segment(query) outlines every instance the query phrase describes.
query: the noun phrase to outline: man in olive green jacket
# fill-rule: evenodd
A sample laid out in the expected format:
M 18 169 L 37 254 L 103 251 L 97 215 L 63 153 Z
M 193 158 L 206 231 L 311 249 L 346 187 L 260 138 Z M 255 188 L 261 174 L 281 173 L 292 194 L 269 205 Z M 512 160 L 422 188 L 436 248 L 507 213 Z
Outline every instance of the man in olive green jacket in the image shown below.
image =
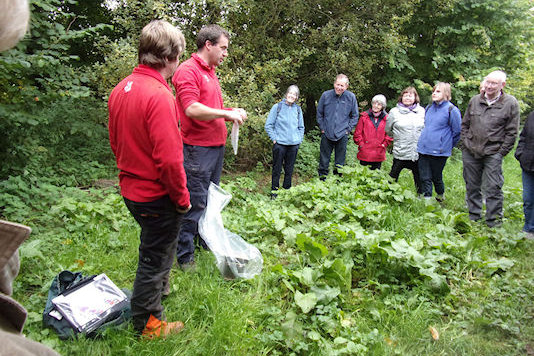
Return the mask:
M 504 181 L 502 170 L 502 160 L 513 148 L 517 137 L 519 122 L 519 106 L 516 99 L 503 91 L 506 81 L 506 74 L 501 71 L 494 71 L 485 78 L 483 92 L 473 97 L 470 101 L 462 121 L 461 133 L 463 170 L 463 175 L 466 185 L 466 200 L 470 219 L 476 221 L 481 219 L 483 202 L 481 190 L 483 180 L 485 185 L 486 223 L 490 228 L 502 224 L 503 197 L 502 188 Z

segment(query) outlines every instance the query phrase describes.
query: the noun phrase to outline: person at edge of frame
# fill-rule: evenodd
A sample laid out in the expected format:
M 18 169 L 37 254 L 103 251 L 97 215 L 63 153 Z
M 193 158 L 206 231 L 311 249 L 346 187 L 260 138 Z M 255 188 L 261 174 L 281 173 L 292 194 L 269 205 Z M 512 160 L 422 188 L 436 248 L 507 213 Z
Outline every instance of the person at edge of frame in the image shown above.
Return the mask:
M 0 336 L 1 354 L 12 355 L 59 356 L 59 354 L 50 348 L 24 336 L 23 329 L 29 312 L 11 296 L 13 292 L 13 283 L 19 272 L 20 268 L 19 247 L 29 235 L 31 231 L 29 227 L 11 222 L 0 220 L 0 244 L 2 248 L 0 252 Z M 17 44 L 27 31 L 30 17 L 29 5 L 27 0 L 0 0 L 0 51 L 8 50 Z
M 515 152 L 515 157 L 520 163 L 522 171 L 523 197 L 524 223 L 523 229 L 526 239 L 534 239 L 534 110 L 528 116 L 520 136 L 516 151 Z

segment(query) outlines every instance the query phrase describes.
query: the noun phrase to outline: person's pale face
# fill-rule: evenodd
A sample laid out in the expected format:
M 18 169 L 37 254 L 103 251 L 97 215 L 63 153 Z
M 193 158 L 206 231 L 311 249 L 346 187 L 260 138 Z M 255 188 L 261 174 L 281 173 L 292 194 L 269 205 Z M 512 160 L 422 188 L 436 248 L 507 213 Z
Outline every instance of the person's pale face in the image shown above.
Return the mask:
M 215 45 L 209 43 L 210 48 L 209 57 L 209 65 L 216 66 L 220 65 L 228 55 L 228 51 L 229 41 L 227 37 L 222 34 Z
M 372 103 L 372 112 L 376 114 L 380 113 L 383 109 L 383 107 L 381 103 L 376 101 Z
M 296 101 L 297 97 L 297 93 L 295 91 L 291 90 L 287 93 L 286 97 L 286 101 L 288 104 L 292 104 Z
M 441 88 L 440 87 L 436 87 L 434 91 L 432 93 L 432 101 L 439 103 L 443 101 L 444 101 L 444 94 Z
M 403 94 L 401 102 L 406 106 L 410 106 L 414 104 L 415 102 L 415 94 L 411 92 L 407 92 Z
M 489 77 L 485 79 L 484 84 L 484 89 L 486 94 L 489 98 L 493 98 L 497 96 L 501 91 L 503 88 L 505 83 L 501 81 L 498 77 Z
M 339 96 L 340 95 L 348 88 L 348 84 L 346 79 L 340 78 L 342 79 L 337 79 L 334 84 L 335 93 Z

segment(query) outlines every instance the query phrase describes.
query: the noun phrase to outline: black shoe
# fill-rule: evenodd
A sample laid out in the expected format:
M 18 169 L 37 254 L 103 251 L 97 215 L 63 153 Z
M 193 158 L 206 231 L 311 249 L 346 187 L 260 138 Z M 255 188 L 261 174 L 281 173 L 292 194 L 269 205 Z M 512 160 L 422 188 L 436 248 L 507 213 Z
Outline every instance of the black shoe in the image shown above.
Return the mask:
M 496 228 L 502 226 L 502 221 L 500 220 L 493 220 L 489 221 L 486 221 L 486 225 L 491 228 Z
M 196 265 L 195 261 L 189 261 L 191 262 L 181 263 L 179 265 L 182 271 L 187 272 L 195 272 L 196 270 Z

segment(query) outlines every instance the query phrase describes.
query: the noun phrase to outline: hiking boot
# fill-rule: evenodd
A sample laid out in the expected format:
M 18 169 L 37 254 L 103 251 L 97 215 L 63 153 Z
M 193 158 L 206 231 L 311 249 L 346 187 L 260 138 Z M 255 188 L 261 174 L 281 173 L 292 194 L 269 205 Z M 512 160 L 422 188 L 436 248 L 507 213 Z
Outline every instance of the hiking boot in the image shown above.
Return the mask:
M 169 322 L 160 320 L 155 317 L 151 314 L 149 319 L 141 335 L 143 339 L 151 340 L 153 339 L 164 338 L 172 334 L 176 334 L 183 330 L 184 326 L 184 323 L 180 321 L 174 322 Z
M 524 232 L 524 238 L 528 240 L 534 240 L 534 232 Z
M 437 195 L 435 198 L 437 202 L 442 203 L 444 202 L 444 196 L 442 195 Z

